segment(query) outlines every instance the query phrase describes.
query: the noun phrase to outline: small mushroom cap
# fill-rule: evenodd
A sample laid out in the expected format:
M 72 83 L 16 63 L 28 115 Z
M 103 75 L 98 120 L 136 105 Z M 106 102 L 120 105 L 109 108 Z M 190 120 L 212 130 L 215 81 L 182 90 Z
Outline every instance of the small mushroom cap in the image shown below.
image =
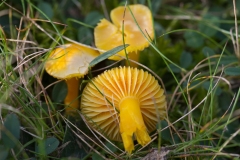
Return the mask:
M 102 19 L 98 25 L 94 30 L 95 44 L 99 49 L 106 50 L 106 51 L 118 46 L 123 45 L 122 30 L 122 25 L 124 12 L 125 8 L 123 5 L 112 10 L 110 15 L 112 20 L 113 24 L 107 20 L 106 19 Z M 130 9 L 126 8 L 124 20 L 124 33 L 125 43 L 130 45 L 131 46 L 127 47 L 127 52 L 135 52 L 140 51 L 149 46 L 149 42 L 147 40 L 142 34 L 137 25 L 134 19 L 131 14 Z M 140 4 L 135 4 L 137 5 L 129 5 L 130 8 L 139 26 L 144 33 L 145 34 L 150 37 L 153 38 L 154 34 L 153 27 L 152 16 L 151 12 L 148 7 L 145 6 Z M 109 58 L 111 59 L 116 60 L 122 59 L 121 58 L 117 56 L 113 56 Z M 125 56 L 125 51 L 120 51 L 122 52 L 117 53 L 122 56 Z
M 77 44 L 70 43 L 72 44 L 67 44 L 63 45 L 58 48 L 54 49 L 50 54 L 45 64 L 45 70 L 52 76 L 59 79 L 66 79 L 74 77 L 82 78 L 86 73 L 87 75 L 89 63 L 100 54 L 96 51 L 90 48 Z
M 119 114 L 115 109 L 119 110 L 119 105 L 122 100 L 127 97 L 134 97 L 139 100 L 140 108 L 144 122 L 146 126 L 148 131 L 150 132 L 156 129 L 156 125 L 159 119 L 164 119 L 166 116 L 166 101 L 164 91 L 160 86 L 155 78 L 150 74 L 142 70 L 136 68 L 124 67 L 118 67 L 106 71 L 92 80 L 84 89 L 82 95 L 80 108 L 82 113 L 85 117 L 89 124 L 95 129 L 102 133 L 107 137 L 113 140 L 122 141 L 119 126 Z M 108 102 L 109 100 L 112 104 L 112 105 Z

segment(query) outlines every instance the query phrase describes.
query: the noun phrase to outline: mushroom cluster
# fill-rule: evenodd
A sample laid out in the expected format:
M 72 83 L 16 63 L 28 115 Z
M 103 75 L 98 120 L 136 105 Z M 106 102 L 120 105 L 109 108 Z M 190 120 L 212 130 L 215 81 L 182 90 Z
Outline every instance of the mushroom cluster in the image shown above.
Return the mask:
M 151 139 L 148 133 L 156 129 L 157 122 L 166 117 L 166 103 L 164 91 L 153 76 L 147 72 L 136 68 L 126 67 L 119 67 L 108 70 L 91 80 L 84 89 L 82 95 L 80 108 L 82 113 L 91 127 L 97 130 L 110 139 L 118 141 L 123 141 L 125 150 L 130 154 L 134 150 L 133 135 L 135 136 L 139 144 L 143 146 L 150 142 Z
M 82 45 L 70 43 L 71 44 L 66 44 L 59 47 L 53 50 L 49 55 L 45 63 L 45 69 L 49 75 L 59 79 L 63 79 L 66 80 L 67 85 L 68 89 L 68 93 L 64 101 L 64 102 L 66 106 L 66 112 L 70 112 L 75 110 L 79 108 L 79 100 L 77 99 L 79 92 L 79 78 L 81 78 L 86 74 L 88 73 L 88 67 L 90 62 L 100 54 L 96 51 L 90 48 L 86 47 Z
M 106 71 L 91 80 L 84 89 L 82 94 L 80 108 L 83 115 L 91 127 L 97 130 L 110 139 L 118 141 L 123 141 L 124 148 L 130 155 L 134 149 L 134 145 L 133 140 L 136 139 L 138 143 L 143 146 L 151 141 L 149 133 L 156 129 L 156 124 L 166 117 L 166 101 L 164 91 L 153 76 L 147 72 L 140 69 L 128 67 L 118 67 Z M 126 43 L 130 45 L 126 50 L 129 57 L 134 60 L 138 59 L 138 52 L 149 46 L 149 42 L 139 29 L 141 29 L 148 38 L 152 39 L 154 35 L 151 10 L 143 5 L 138 4 L 136 5 L 129 5 L 130 10 L 122 6 L 116 8 L 111 11 L 111 15 L 112 23 L 103 18 L 100 23 L 94 29 L 95 44 L 97 48 L 107 51 L 124 44 L 123 43 L 123 36 Z M 73 44 L 67 44 L 57 48 L 50 53 L 45 64 L 46 71 L 55 78 L 66 80 L 68 88 L 68 93 L 64 101 L 65 105 L 68 106 L 65 111 L 69 112 L 79 108 L 78 92 L 79 78 L 83 77 L 88 71 L 89 63 L 100 54 L 96 51 L 83 45 Z M 114 55 L 109 58 L 113 60 L 120 60 L 119 56 Z M 117 55 L 125 56 L 125 51 L 120 51 Z
M 126 49 L 130 57 L 137 61 L 138 57 L 138 52 L 149 46 L 148 40 L 144 37 L 139 28 L 140 27 L 143 32 L 150 38 L 153 39 L 154 35 L 152 16 L 151 12 L 148 7 L 140 4 L 136 4 L 134 5 L 129 5 L 130 10 L 122 6 L 116 8 L 111 11 L 110 15 L 113 23 L 112 23 L 105 19 L 102 19 L 99 24 L 95 27 L 94 32 L 95 44 L 97 48 L 104 50 L 109 50 L 121 45 L 123 45 L 123 35 L 125 40 L 125 44 L 131 45 Z M 108 59 L 117 60 L 121 59 L 120 57 L 115 55 Z M 117 54 L 125 57 L 125 52 L 121 51 Z M 135 16 L 133 18 L 132 14 Z M 122 23 L 124 19 L 124 24 Z M 131 15 L 130 9 L 132 13 Z

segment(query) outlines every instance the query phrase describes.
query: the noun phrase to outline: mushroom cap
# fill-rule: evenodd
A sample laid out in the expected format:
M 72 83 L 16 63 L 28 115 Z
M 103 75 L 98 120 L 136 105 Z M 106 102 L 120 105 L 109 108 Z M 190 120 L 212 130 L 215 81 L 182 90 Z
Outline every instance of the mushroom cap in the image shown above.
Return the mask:
M 164 91 L 160 86 L 157 81 L 152 75 L 145 71 L 136 68 L 124 67 L 118 67 L 106 71 L 96 77 L 90 82 L 87 85 L 84 89 L 82 95 L 80 108 L 82 113 L 92 128 L 97 130 L 110 139 L 118 141 L 121 141 L 121 136 L 119 126 L 119 114 L 115 109 L 119 110 L 119 104 L 124 98 L 129 97 L 134 97 L 138 99 L 140 103 L 140 108 L 144 122 L 146 126 L 148 131 L 150 132 L 156 129 L 156 125 L 159 120 L 165 118 L 166 114 L 166 101 Z M 111 101 L 112 105 L 109 103 Z
M 147 40 L 142 34 L 133 18 L 129 9 L 124 7 L 123 5 L 112 10 L 110 15 L 112 20 L 113 24 L 106 19 L 102 19 L 95 29 L 94 28 L 95 45 L 99 48 L 106 51 L 118 46 L 123 45 L 122 30 L 122 26 L 124 11 L 125 9 L 124 26 L 124 35 L 125 43 L 131 45 L 125 49 L 129 52 L 135 52 L 140 51 L 149 46 L 149 42 Z M 130 5 L 129 6 L 138 24 L 142 31 L 150 37 L 153 38 L 154 34 L 152 18 L 152 14 L 148 7 L 140 4 Z M 116 56 L 112 56 L 108 59 L 118 60 L 122 58 Z M 121 50 L 118 54 L 125 57 L 125 52 Z
M 100 54 L 96 51 L 90 48 L 77 44 L 69 43 L 71 44 L 67 44 L 60 46 L 60 47 L 53 50 L 50 54 L 46 61 L 45 66 L 45 70 L 52 76 L 59 79 L 66 79 L 74 77 L 82 78 L 86 73 L 87 75 L 89 63 Z

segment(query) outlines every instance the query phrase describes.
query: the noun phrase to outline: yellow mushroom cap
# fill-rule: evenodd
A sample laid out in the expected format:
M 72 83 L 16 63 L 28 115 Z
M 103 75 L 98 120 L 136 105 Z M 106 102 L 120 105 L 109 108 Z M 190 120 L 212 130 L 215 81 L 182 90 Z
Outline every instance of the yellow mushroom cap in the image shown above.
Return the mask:
M 94 30 L 95 44 L 99 49 L 106 50 L 106 51 L 118 46 L 123 45 L 122 31 L 123 17 L 125 8 L 123 5 L 112 10 L 110 15 L 112 20 L 113 24 L 107 20 L 106 19 L 102 19 L 98 25 Z M 147 40 L 142 34 L 132 16 L 130 10 L 126 8 L 124 20 L 124 32 L 125 44 L 129 44 L 131 46 L 127 47 L 127 52 L 133 52 L 140 51 L 149 46 L 149 42 Z M 145 34 L 150 37 L 153 38 L 154 34 L 153 27 L 152 16 L 151 12 L 148 7 L 145 6 L 140 4 L 135 4 L 137 5 L 129 5 L 130 8 L 139 26 L 144 33 Z M 109 58 L 115 60 L 119 60 L 120 58 L 116 56 L 113 56 Z M 120 51 L 122 52 L 117 53 L 122 56 L 125 56 L 125 51 Z
M 90 48 L 77 44 L 70 43 L 72 44 L 67 44 L 63 45 L 58 48 L 54 49 L 50 54 L 45 64 L 45 70 L 52 76 L 56 78 L 62 79 L 66 79 L 74 77 L 78 77 L 79 78 L 84 76 L 88 71 L 88 67 L 90 62 L 100 54 L 96 51 Z
M 165 118 L 166 114 L 166 102 L 165 98 L 164 91 L 160 86 L 157 81 L 152 75 L 145 71 L 136 68 L 126 67 L 118 67 L 106 71 L 92 80 L 92 82 L 89 82 L 83 91 L 82 95 L 80 108 L 82 113 L 85 117 L 88 122 L 93 128 L 97 130 L 110 139 L 120 141 L 126 137 L 127 141 L 125 142 L 131 142 L 128 135 L 135 131 L 131 131 L 132 128 L 130 120 L 128 123 L 128 115 L 137 114 L 133 119 L 136 118 L 137 125 L 140 129 L 136 131 L 139 136 L 145 136 L 145 132 L 141 132 L 141 129 L 145 127 L 140 120 L 137 119 L 142 117 L 143 120 L 146 126 L 147 131 L 150 132 L 156 129 L 156 125 L 159 120 L 158 117 L 161 119 Z M 132 105 L 139 104 L 140 109 L 138 108 L 131 108 Z M 141 138 L 138 142 L 143 145 L 146 142 L 141 142 Z M 119 121 L 120 122 L 128 125 L 119 125 Z M 134 112 L 129 112 L 128 109 L 129 108 Z M 121 135 L 121 134 L 125 128 L 125 133 Z M 111 102 L 113 106 L 108 103 Z M 119 114 L 116 110 L 120 111 Z M 131 147 L 130 153 L 132 149 Z

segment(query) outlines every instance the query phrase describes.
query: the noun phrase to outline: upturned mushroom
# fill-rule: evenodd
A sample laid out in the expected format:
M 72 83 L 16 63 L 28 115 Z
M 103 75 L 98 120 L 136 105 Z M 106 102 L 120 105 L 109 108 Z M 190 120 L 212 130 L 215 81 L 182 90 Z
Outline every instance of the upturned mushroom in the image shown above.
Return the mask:
M 118 46 L 123 45 L 123 33 L 124 35 L 125 43 L 130 45 L 126 50 L 130 59 L 137 60 L 138 62 L 138 51 L 142 51 L 145 48 L 149 46 L 149 42 L 143 35 L 139 29 L 139 26 L 143 32 L 149 37 L 153 40 L 154 34 L 152 16 L 151 12 L 148 7 L 140 4 L 130 5 L 129 6 L 137 22 L 137 25 L 129 9 L 123 6 L 118 7 L 112 10 L 110 15 L 113 23 L 112 23 L 105 19 L 102 19 L 99 24 L 95 27 L 94 32 L 95 44 L 97 48 L 101 49 L 106 51 Z M 110 57 L 109 59 L 116 60 L 122 59 L 120 57 L 115 55 Z M 121 51 L 117 54 L 125 57 L 125 51 Z M 123 21 L 124 19 L 124 32 L 123 29 Z M 125 9 L 125 14 L 123 13 Z
M 166 101 L 164 91 L 153 76 L 147 72 L 136 68 L 126 67 L 119 67 L 108 70 L 91 80 L 84 89 L 82 95 L 80 108 L 82 113 L 90 126 L 100 132 L 111 140 L 123 141 L 124 147 L 128 154 L 131 154 L 134 149 L 133 134 L 137 140 L 137 142 L 143 146 L 150 142 L 151 140 L 149 133 L 155 130 L 158 122 L 166 117 Z
M 53 50 L 49 55 L 45 63 L 45 69 L 49 75 L 59 79 L 64 79 L 66 82 L 68 88 L 68 92 L 66 97 L 64 101 L 64 103 L 66 106 L 66 112 L 68 113 L 75 110 L 79 108 L 79 100 L 77 99 L 79 92 L 79 78 L 81 78 L 86 74 L 88 73 L 88 64 L 95 58 L 100 54 L 96 51 L 90 48 L 77 44 L 69 43 L 71 44 L 66 44 L 59 47 Z

